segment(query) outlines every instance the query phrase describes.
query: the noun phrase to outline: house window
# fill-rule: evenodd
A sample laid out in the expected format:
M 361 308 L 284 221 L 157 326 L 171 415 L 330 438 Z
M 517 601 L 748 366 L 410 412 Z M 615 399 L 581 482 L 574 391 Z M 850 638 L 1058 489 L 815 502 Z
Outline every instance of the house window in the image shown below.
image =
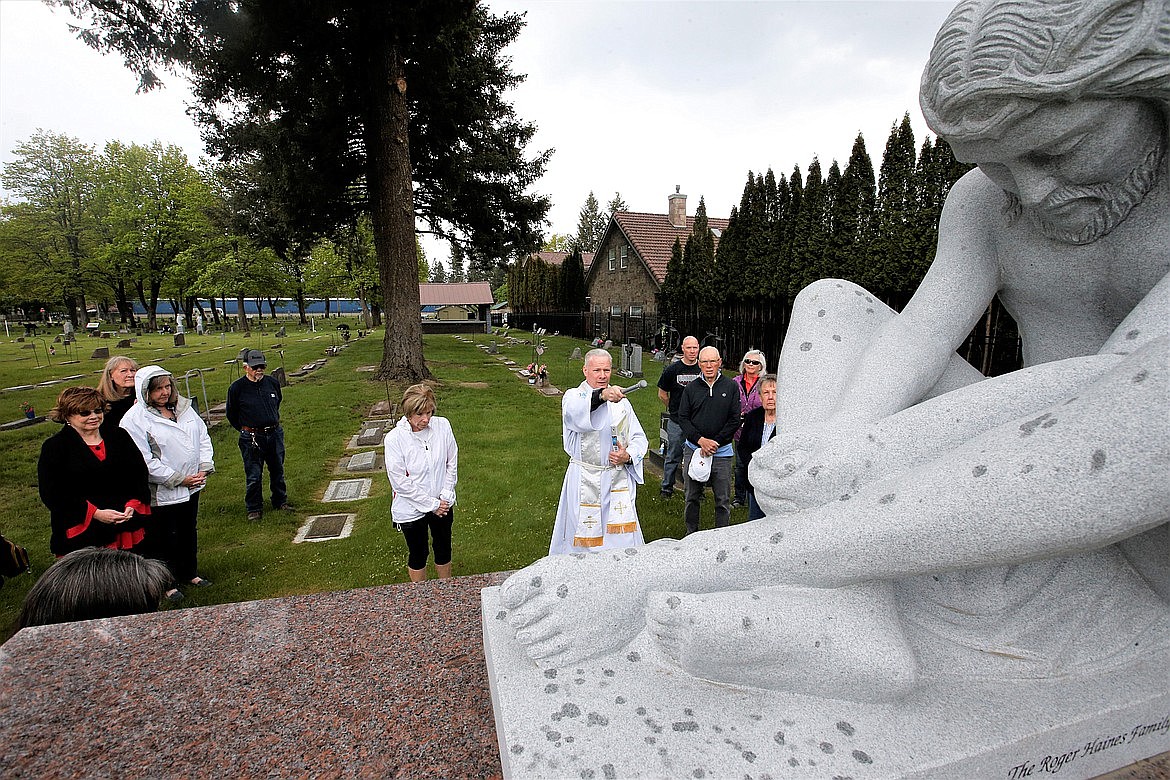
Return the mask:
M 623 245 L 620 249 L 620 269 L 627 269 L 628 259 L 628 246 Z
M 610 314 L 613 316 L 621 316 L 623 312 L 623 307 L 619 304 L 611 305 Z
M 612 247 L 609 251 L 609 271 L 616 271 L 616 251 Z
M 630 317 L 643 317 L 643 307 L 639 305 L 631 305 L 629 311 Z

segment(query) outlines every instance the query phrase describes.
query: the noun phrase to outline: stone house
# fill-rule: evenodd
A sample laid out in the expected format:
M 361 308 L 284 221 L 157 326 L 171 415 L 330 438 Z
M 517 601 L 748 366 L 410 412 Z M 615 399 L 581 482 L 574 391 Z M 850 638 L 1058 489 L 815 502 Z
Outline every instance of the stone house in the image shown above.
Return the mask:
M 594 322 L 603 321 L 615 324 L 619 317 L 624 326 L 620 330 L 615 326 L 606 331 L 616 342 L 623 339 L 627 320 L 640 319 L 654 323 L 657 317 L 657 296 L 664 280 L 676 237 L 684 247 L 693 229 L 694 217 L 686 214 L 686 195 L 679 193 L 677 188 L 668 198 L 667 214 L 659 214 L 619 211 L 614 213 L 600 241 L 592 264 L 586 274 L 586 291 Z M 709 217 L 708 222 L 717 247 L 720 236 L 727 226 L 728 219 Z M 631 328 L 631 337 L 636 338 L 640 328 Z

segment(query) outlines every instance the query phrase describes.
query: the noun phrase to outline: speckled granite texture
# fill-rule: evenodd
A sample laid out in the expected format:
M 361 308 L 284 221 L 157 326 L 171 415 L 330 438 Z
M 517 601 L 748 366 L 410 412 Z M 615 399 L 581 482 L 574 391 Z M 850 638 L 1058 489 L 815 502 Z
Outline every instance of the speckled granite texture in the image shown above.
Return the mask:
M 504 575 L 483 575 L 415 585 L 398 585 L 26 629 L 0 648 L 0 777 L 9 778 L 92 777 L 96 778 L 243 777 L 499 777 L 501 771 L 480 631 L 480 588 L 500 582 Z
M 1169 653 L 1148 656 L 1123 673 L 1082 680 L 941 681 L 919 687 L 898 703 L 868 704 L 711 683 L 688 675 L 669 663 L 644 633 L 618 652 L 559 669 L 541 669 L 528 659 L 509 628 L 497 587 L 484 591 L 484 634 L 505 776 L 512 778 L 819 778 L 949 780 L 1022 780 L 1054 776 L 1067 780 L 1083 780 L 1170 750 L 1170 689 L 1166 688 Z M 1118 777 L 1164 777 L 1165 760 Z

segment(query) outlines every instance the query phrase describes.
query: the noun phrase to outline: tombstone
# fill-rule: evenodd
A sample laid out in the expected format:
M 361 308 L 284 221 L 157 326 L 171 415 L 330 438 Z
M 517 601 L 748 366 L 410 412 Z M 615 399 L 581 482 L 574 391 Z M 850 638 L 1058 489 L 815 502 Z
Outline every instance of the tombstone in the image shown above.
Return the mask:
M 643 378 L 643 373 L 642 363 L 643 359 L 643 351 L 641 346 L 637 344 L 630 345 L 629 368 L 632 377 L 637 378 Z
M 569 358 L 570 361 L 579 360 L 583 360 L 582 352 L 580 347 L 575 347 Z
M 359 433 L 357 441 L 357 446 L 375 446 L 381 444 L 384 437 L 384 433 L 382 425 L 379 424 L 371 426 L 367 426 Z
M 286 327 L 282 325 L 277 331 L 274 338 L 286 338 Z
M 607 350 L 611 348 L 612 348 L 613 344 L 612 340 L 606 339 L 603 344 L 602 348 Z
M 383 400 L 379 400 L 373 404 L 370 410 L 369 416 L 376 417 L 393 416 L 393 406 L 389 401 Z
M 352 472 L 369 471 L 375 469 L 378 455 L 377 450 L 369 450 L 371 451 L 356 453 L 350 457 L 346 467 L 347 471 Z
M 330 482 L 322 502 L 340 502 L 360 500 L 368 498 L 372 481 L 369 477 L 359 479 L 335 480 Z
M 131 345 L 131 341 L 128 339 L 120 339 L 116 346 L 119 349 L 129 348 Z
M 271 372 L 271 376 L 276 379 L 281 387 L 286 387 L 290 384 L 284 367 L 277 367 Z
M 105 339 L 110 339 L 113 337 L 112 336 L 111 332 L 107 331 L 102 331 L 104 332 L 100 332 L 100 338 Z
M 181 347 L 185 346 L 185 336 L 181 331 L 180 333 L 176 333 L 173 337 L 174 347 Z
M 54 344 L 63 342 L 62 341 L 62 337 L 59 333 L 59 335 L 55 336 L 53 340 Z
M 487 350 L 488 354 L 499 354 L 499 348 L 497 342 L 494 340 L 492 340 L 490 345 Z
M 94 349 L 91 355 L 91 359 L 108 359 L 110 355 L 108 347 L 100 347 L 95 349 Z

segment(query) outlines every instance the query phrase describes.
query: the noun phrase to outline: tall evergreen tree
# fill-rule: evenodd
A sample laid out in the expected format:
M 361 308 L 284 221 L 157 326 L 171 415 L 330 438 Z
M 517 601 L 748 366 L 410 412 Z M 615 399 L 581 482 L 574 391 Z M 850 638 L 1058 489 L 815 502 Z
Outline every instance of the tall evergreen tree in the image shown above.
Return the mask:
M 448 281 L 445 268 L 441 262 L 436 258 L 432 263 L 430 268 L 429 279 L 429 283 L 445 283 Z
M 681 241 L 676 237 L 671 250 L 671 255 L 659 296 L 660 311 L 673 317 L 681 316 L 685 307 L 685 269 L 683 265 L 683 253 Z
M 586 287 L 582 254 L 580 250 L 574 250 L 562 263 L 559 276 L 560 292 L 559 308 L 566 312 L 580 312 L 585 310 Z
M 908 114 L 904 114 L 901 122 L 893 124 L 879 172 L 874 231 L 868 271 L 873 285 L 869 288 L 894 304 L 902 302 L 914 288 L 913 256 L 914 250 L 911 222 L 916 203 L 914 176 L 916 161 L 915 139 Z
M 683 251 L 683 259 L 685 299 L 688 309 L 699 317 L 712 318 L 716 311 L 716 304 L 712 294 L 712 276 L 715 258 L 714 239 L 710 230 L 704 198 L 700 198 L 693 222 L 692 229 Z
M 823 277 L 823 260 L 827 238 L 826 219 L 827 200 L 819 160 L 814 157 L 805 179 L 799 209 L 796 214 L 791 249 L 792 279 L 799 289 Z
M 446 278 L 449 283 L 460 283 L 466 281 L 465 276 L 465 258 L 463 249 L 459 242 L 451 242 L 450 268 Z
M 614 196 L 607 204 L 607 210 L 610 217 L 617 211 L 628 211 L 628 206 L 620 194 L 621 193 L 615 191 Z
M 464 234 L 476 247 L 495 257 L 536 246 L 539 226 L 550 204 L 546 197 L 523 194 L 544 171 L 548 152 L 527 160 L 523 154 L 536 128 L 519 120 L 503 95 L 520 81 L 502 52 L 524 25 L 520 15 L 492 15 L 485 6 L 464 0 L 403 0 L 392 5 L 326 0 L 240 0 L 228 3 L 181 0 L 161 6 L 126 0 L 53 0 L 90 20 L 80 36 L 96 48 L 120 50 L 146 89 L 158 84 L 154 66 L 178 66 L 192 75 L 197 116 L 213 151 L 226 159 L 255 153 L 288 183 L 282 190 L 290 211 L 321 227 L 343 223 L 345 213 L 369 207 L 388 319 L 379 377 L 413 382 L 429 377 L 422 352 L 414 237 L 416 213 L 441 235 Z
M 608 218 L 601 212 L 599 203 L 591 190 L 579 213 L 577 232 L 571 242 L 571 249 L 576 249 L 582 252 L 594 252 L 607 226 Z
M 872 162 L 868 154 L 863 136 L 860 132 L 855 140 L 850 157 L 842 176 L 841 186 L 836 205 L 835 231 L 839 238 L 839 260 L 842 268 L 840 272 L 843 277 L 860 284 L 865 284 L 869 247 L 872 237 L 872 224 L 876 193 L 875 177 Z

